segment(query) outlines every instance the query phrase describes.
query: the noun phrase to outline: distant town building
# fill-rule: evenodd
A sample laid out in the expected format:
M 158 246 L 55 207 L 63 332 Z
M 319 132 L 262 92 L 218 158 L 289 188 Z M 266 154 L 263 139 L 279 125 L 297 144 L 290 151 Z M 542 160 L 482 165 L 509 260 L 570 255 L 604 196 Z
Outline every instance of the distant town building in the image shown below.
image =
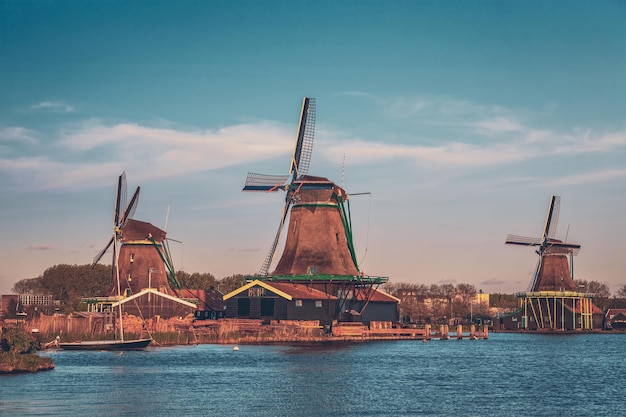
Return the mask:
M 19 301 L 22 306 L 52 306 L 54 302 L 52 295 L 28 294 L 19 294 Z
M 17 309 L 19 301 L 19 295 L 15 294 L 9 294 L 5 295 L 0 295 L 0 319 L 4 319 L 10 317 L 14 317 L 17 312 L 16 308 Z

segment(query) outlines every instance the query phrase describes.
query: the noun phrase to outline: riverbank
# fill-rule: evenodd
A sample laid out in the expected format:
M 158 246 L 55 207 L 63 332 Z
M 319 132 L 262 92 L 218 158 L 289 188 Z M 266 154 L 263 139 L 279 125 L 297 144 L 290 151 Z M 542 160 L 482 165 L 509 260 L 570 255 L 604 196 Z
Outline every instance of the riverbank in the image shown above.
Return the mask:
M 2 333 L 0 339 L 0 374 L 9 374 L 35 372 L 53 369 L 54 365 L 50 357 L 41 357 L 36 354 L 38 346 L 38 343 L 24 329 L 18 328 L 8 328 L 2 327 Z
M 152 347 L 182 345 L 213 344 L 231 345 L 254 344 L 322 344 L 394 340 L 418 340 L 467 338 L 472 339 L 488 339 L 488 329 L 484 326 L 462 326 L 430 325 L 408 327 L 389 322 L 371 322 L 368 326 L 358 322 L 342 323 L 335 323 L 331 326 L 323 326 L 317 321 L 300 321 L 245 319 L 194 320 L 193 315 L 165 319 L 157 317 L 142 321 L 139 317 L 124 315 L 124 322 L 126 339 L 153 338 Z M 89 315 L 82 314 L 69 316 L 42 316 L 34 320 L 21 324 L 21 328 L 37 330 L 32 335 L 43 348 L 54 347 L 57 336 L 61 342 L 105 340 L 114 338 L 113 328 L 105 326 Z M 547 334 L 551 332 L 537 331 L 522 331 L 518 333 Z M 580 334 L 582 331 L 568 332 L 558 331 L 553 334 Z M 612 333 L 604 330 L 585 331 L 585 332 Z
M 34 373 L 35 372 L 50 370 L 54 369 L 54 365 L 51 358 L 38 356 L 37 354 L 20 354 L 0 353 L 0 374 Z

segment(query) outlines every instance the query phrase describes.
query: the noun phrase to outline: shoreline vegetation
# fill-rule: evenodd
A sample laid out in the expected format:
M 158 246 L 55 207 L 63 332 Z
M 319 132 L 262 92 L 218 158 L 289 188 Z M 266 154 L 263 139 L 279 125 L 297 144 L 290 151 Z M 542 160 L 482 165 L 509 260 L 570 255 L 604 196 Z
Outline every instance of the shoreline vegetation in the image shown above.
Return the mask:
M 0 374 L 32 373 L 40 371 L 54 369 L 54 365 L 51 358 L 39 356 L 36 352 L 38 348 L 37 342 L 24 329 L 18 328 L 4 328 L 3 326 L 0 341 Z

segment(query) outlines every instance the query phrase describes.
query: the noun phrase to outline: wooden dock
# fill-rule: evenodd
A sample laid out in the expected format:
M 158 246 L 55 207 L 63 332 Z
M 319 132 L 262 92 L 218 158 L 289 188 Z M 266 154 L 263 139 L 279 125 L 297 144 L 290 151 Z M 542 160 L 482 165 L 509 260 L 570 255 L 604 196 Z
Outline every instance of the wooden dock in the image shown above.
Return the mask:
M 439 331 L 433 331 L 430 325 L 426 325 L 425 328 L 382 327 L 381 328 L 373 327 L 368 328 L 360 323 L 342 323 L 333 327 L 332 332 L 332 336 L 347 338 L 351 337 L 356 338 L 360 337 L 367 340 L 402 339 L 416 339 L 429 340 L 434 339 L 447 340 L 451 338 L 458 339 L 468 339 L 472 340 L 483 339 L 488 339 L 488 327 L 483 325 L 483 331 L 477 331 L 475 325 L 470 326 L 469 332 L 464 332 L 461 325 L 457 326 L 456 332 L 449 332 L 449 325 L 439 325 Z

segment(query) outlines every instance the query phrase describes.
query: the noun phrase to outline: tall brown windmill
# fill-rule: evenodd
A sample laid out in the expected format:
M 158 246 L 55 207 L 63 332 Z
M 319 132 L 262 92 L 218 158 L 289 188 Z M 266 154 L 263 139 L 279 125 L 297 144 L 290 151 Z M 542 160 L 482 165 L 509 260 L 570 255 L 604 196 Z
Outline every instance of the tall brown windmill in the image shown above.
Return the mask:
M 314 98 L 304 98 L 294 151 L 290 164 L 289 175 L 248 174 L 243 191 L 272 192 L 280 190 L 285 191 L 285 200 L 277 233 L 259 272 L 260 279 L 276 281 L 301 281 L 313 288 L 319 289 L 339 299 L 336 314 L 338 318 L 348 313 L 359 315 L 368 304 L 370 295 L 379 284 L 386 282 L 388 278 L 364 276 L 358 267 L 352 237 L 352 230 L 348 194 L 342 188 L 326 178 L 307 175 L 312 152 L 314 135 L 316 106 Z M 286 220 L 289 215 L 289 223 L 284 250 L 273 272 L 268 274 Z
M 110 295 L 114 296 L 120 293 L 134 294 L 146 288 L 156 288 L 165 293 L 174 293 L 180 287 L 174 275 L 170 256 L 167 248 L 166 233 L 152 224 L 136 220 L 132 218 L 136 210 L 139 198 L 140 187 L 137 187 L 129 203 L 127 205 L 127 192 L 126 175 L 124 171 L 118 179 L 114 210 L 113 227 L 113 235 L 105 247 L 94 257 L 92 266 L 98 263 L 112 245 L 113 251 Z
M 548 210 L 541 238 L 532 238 L 514 235 L 508 235 L 505 243 L 509 244 L 536 247 L 536 252 L 539 258 L 530 287 L 529 291 L 518 294 L 524 309 L 524 327 L 529 328 L 531 320 L 537 328 L 564 329 L 569 318 L 566 316 L 565 309 L 573 312 L 573 316 L 580 314 L 580 328 L 590 328 L 592 324 L 592 306 L 591 301 L 592 295 L 577 292 L 577 287 L 573 279 L 573 256 L 578 254 L 581 248 L 580 244 L 567 243 L 555 238 L 560 208 L 560 196 L 552 196 L 549 203 Z M 572 320 L 568 327 L 577 328 L 576 320 Z

